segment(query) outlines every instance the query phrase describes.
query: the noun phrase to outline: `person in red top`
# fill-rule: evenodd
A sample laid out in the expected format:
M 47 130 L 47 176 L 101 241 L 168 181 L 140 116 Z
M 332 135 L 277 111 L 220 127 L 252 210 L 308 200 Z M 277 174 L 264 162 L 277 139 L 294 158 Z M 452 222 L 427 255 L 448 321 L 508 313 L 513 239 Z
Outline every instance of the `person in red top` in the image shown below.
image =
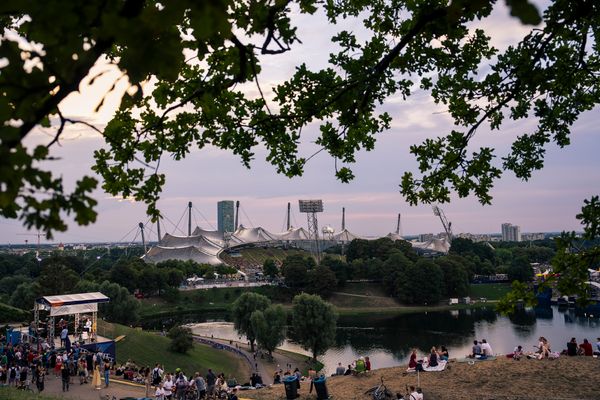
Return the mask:
M 367 357 L 369 356 L 365 357 L 365 363 L 366 371 L 370 371 L 371 369 L 371 365 L 369 357 Z
M 582 342 L 579 346 L 585 356 L 593 356 L 593 349 L 591 343 L 586 339 L 584 339 L 583 344 Z
M 417 350 L 413 348 L 408 367 L 413 369 L 416 368 L 417 364 Z

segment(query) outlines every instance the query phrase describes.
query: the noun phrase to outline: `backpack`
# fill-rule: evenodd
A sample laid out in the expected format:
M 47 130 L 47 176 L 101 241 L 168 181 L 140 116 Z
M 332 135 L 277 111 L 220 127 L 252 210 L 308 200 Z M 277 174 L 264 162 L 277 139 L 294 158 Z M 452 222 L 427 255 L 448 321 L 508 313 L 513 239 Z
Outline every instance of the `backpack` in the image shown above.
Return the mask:
M 153 382 L 159 382 L 160 378 L 158 367 L 153 370 L 153 374 L 152 376 Z
M 180 391 L 185 390 L 188 386 L 187 382 L 183 379 L 179 379 L 176 384 L 176 387 L 178 391 Z

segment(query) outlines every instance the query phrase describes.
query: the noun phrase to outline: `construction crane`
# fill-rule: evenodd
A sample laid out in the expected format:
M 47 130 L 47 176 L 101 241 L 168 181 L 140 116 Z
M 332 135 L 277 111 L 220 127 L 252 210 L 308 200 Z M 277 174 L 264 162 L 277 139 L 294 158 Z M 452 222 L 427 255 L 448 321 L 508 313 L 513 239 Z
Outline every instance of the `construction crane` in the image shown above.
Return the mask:
M 36 250 L 39 254 L 40 246 L 40 241 L 43 234 L 38 231 L 37 233 L 20 233 L 16 235 L 23 236 L 32 236 L 37 237 L 37 245 Z M 27 239 L 25 239 L 25 243 L 28 244 L 29 240 Z
M 447 218 L 444 213 L 442 209 L 436 205 L 432 205 L 434 215 L 439 217 L 447 236 L 449 242 L 452 242 L 453 236 L 451 228 L 451 223 Z

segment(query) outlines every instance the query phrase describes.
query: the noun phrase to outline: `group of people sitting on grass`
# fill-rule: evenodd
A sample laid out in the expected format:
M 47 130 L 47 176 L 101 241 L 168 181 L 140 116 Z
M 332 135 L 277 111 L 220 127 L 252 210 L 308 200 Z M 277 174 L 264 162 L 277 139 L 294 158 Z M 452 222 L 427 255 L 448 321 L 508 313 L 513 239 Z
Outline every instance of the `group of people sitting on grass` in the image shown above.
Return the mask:
M 597 338 L 596 348 L 595 349 L 586 337 L 582 343 L 578 344 L 576 338 L 573 337 L 566 345 L 566 349 L 562 350 L 560 353 L 552 351 L 549 340 L 542 336 L 538 340 L 538 345 L 534 346 L 537 350 L 533 352 L 524 352 L 522 346 L 520 345 L 515 348 L 512 354 L 506 355 L 516 360 L 520 360 L 523 356 L 532 359 L 553 359 L 557 358 L 561 355 L 574 356 L 589 356 L 600 355 L 600 338 Z
M 471 354 L 467 357 L 477 359 L 486 359 L 495 356 L 491 346 L 486 339 L 479 340 L 474 340 Z
M 71 347 L 69 351 L 63 351 L 47 347 L 38 349 L 27 342 L 14 345 L 6 343 L 5 339 L 0 338 L 0 384 L 14 387 L 25 390 L 36 390 L 40 392 L 44 391 L 46 378 L 49 376 L 62 381 L 62 391 L 67 392 L 77 376 L 81 385 L 91 382 L 93 388 L 100 389 L 102 385 L 102 377 L 104 377 L 104 386 L 108 387 L 112 362 L 107 356 L 99 352 L 93 353 L 76 346 Z
M 434 346 L 427 355 L 421 358 L 418 357 L 417 349 L 415 348 L 412 349 L 408 367 L 407 372 L 423 371 L 427 368 L 431 367 L 432 368 L 438 367 L 442 363 L 446 363 L 449 359 L 449 353 L 446 347 L 443 345 L 438 348 Z
M 570 356 L 596 356 L 600 355 L 600 337 L 598 338 L 594 348 L 587 338 L 583 339 L 582 343 L 578 344 L 576 338 L 573 337 L 567 344 L 567 349 L 563 350 L 562 354 Z
M 357 375 L 366 372 L 370 371 L 372 367 L 371 362 L 369 357 L 362 357 L 362 356 L 350 364 L 349 363 L 346 369 L 341 362 L 339 362 L 335 372 L 331 376 L 339 375 L 337 376 L 344 375 Z

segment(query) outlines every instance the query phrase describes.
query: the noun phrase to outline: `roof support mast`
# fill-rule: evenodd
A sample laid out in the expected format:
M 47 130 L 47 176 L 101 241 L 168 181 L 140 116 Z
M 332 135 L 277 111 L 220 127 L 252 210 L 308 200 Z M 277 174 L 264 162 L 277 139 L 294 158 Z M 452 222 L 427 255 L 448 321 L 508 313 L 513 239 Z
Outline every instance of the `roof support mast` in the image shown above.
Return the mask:
M 161 238 L 160 221 L 160 216 L 157 220 L 156 225 L 157 223 L 157 229 L 158 241 L 159 246 L 161 242 Z
M 144 248 L 144 254 L 146 254 L 147 250 L 145 241 L 144 230 L 144 225 L 141 221 L 138 225 L 140 229 L 142 241 L 142 244 Z
M 191 236 L 192 234 L 192 214 L 191 216 L 192 208 L 192 203 L 191 200 L 188 204 L 188 236 Z
M 396 234 L 400 235 L 401 225 L 401 215 L 400 213 L 398 214 L 397 225 Z
M 289 201 L 287 204 L 287 231 L 289 231 L 291 227 L 291 223 L 290 219 L 291 213 L 291 204 Z
M 240 200 L 236 201 L 235 222 L 234 227 L 234 231 L 237 231 L 239 222 L 239 212 Z
M 345 207 L 343 207 L 342 210 L 342 225 L 341 227 L 343 232 L 345 229 Z

